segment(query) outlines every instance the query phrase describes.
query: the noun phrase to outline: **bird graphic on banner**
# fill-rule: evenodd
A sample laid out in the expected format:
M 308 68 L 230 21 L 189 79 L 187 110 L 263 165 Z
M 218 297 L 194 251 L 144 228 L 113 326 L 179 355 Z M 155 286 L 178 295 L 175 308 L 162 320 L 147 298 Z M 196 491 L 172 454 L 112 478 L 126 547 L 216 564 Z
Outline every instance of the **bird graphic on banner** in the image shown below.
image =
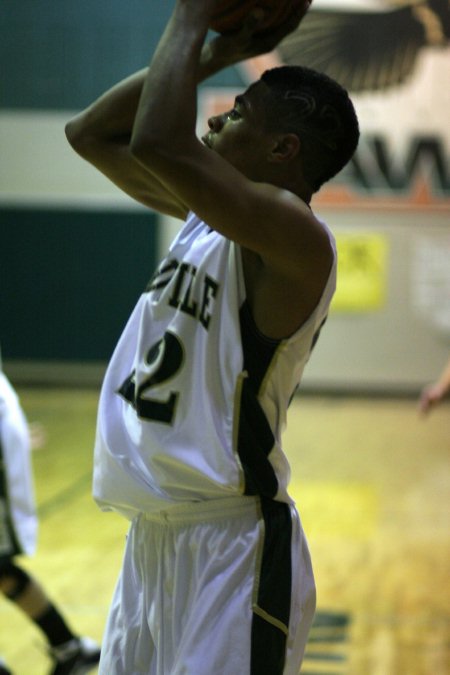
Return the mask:
M 424 48 L 442 48 L 448 46 L 450 35 L 450 1 L 445 0 L 314 0 L 311 9 L 302 22 L 301 27 L 289 35 L 278 47 L 278 53 L 285 64 L 301 64 L 324 72 L 337 80 L 352 92 L 360 92 L 386 89 L 404 82 L 413 74 L 419 53 Z

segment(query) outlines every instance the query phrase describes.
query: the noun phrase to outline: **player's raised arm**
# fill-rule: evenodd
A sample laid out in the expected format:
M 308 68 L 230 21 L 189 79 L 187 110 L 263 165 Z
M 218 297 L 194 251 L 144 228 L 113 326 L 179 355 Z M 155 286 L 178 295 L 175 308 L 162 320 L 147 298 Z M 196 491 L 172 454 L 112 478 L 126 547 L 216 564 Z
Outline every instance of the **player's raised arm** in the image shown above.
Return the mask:
M 304 201 L 298 198 L 299 140 L 295 134 L 267 133 L 265 114 L 268 104 L 266 86 L 262 84 L 238 99 L 234 108 L 210 121 L 210 131 L 202 144 L 195 135 L 198 71 L 203 46 L 215 5 L 214 1 L 198 3 L 194 0 L 179 0 L 155 53 L 146 76 L 137 112 L 131 140 L 131 152 L 142 165 L 157 176 L 184 203 L 212 227 L 243 246 L 288 271 L 298 269 L 299 254 L 311 247 L 316 252 L 321 249 L 325 240 L 314 218 L 304 202 L 309 201 L 312 192 L 305 186 L 302 196 Z M 299 220 L 304 220 L 309 228 L 300 236 Z
M 146 72 L 144 69 L 132 75 L 113 87 L 86 109 L 68 122 L 66 126 L 66 136 L 73 149 L 106 176 L 115 184 L 134 199 L 148 206 L 177 217 L 184 217 L 186 208 L 179 199 L 161 184 L 160 180 L 147 169 L 138 164 L 131 154 L 129 148 L 131 131 Z
M 138 201 L 148 206 L 172 215 L 182 217 L 186 215 L 187 207 L 176 195 L 151 172 L 132 156 L 129 149 L 131 134 L 140 97 L 147 72 L 147 67 L 128 77 L 111 88 L 85 109 L 68 122 L 66 126 L 66 135 L 73 148 L 85 159 L 96 167 L 121 189 Z M 203 46 L 196 72 L 198 83 L 222 69 L 242 60 L 271 50 L 285 34 L 294 29 L 301 16 L 294 14 L 273 33 L 263 36 L 255 35 L 253 30 L 255 23 L 250 17 L 241 30 L 231 35 L 218 35 Z

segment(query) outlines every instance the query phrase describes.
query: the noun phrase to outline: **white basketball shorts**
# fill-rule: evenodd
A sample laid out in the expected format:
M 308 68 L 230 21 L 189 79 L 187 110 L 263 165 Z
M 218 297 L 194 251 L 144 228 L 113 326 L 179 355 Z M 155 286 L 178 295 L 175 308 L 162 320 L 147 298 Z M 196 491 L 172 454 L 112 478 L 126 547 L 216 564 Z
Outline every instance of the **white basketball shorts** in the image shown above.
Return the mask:
M 123 565 L 112 603 L 106 628 L 99 671 L 101 675 L 298 675 L 315 607 L 315 588 L 308 548 L 296 510 L 290 505 L 252 497 L 235 497 L 177 506 L 155 515 L 141 515 L 132 521 L 127 541 Z

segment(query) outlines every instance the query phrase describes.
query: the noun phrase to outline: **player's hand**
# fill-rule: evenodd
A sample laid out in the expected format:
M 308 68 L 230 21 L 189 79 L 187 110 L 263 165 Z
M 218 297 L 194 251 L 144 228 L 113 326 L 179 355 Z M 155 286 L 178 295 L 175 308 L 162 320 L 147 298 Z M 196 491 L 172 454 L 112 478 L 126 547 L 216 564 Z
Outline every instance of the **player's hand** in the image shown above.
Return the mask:
M 426 414 L 442 400 L 446 396 L 446 391 L 444 387 L 439 383 L 435 383 L 427 386 L 422 390 L 419 401 L 419 409 L 422 414 Z
M 310 6 L 312 0 L 304 0 L 290 17 L 282 24 L 275 29 L 258 33 L 258 27 L 264 19 L 264 9 L 256 7 L 243 26 L 241 30 L 223 35 L 218 35 L 204 46 L 206 58 L 219 62 L 222 68 L 229 65 L 272 51 L 285 37 L 296 29 Z

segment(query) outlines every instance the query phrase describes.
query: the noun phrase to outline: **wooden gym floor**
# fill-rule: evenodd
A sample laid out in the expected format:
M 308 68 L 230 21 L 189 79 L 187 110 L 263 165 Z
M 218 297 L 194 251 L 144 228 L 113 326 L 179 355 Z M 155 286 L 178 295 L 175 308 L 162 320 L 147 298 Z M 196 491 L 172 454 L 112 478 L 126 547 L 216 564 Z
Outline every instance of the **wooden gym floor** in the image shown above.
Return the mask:
M 426 419 L 418 417 L 415 400 L 361 399 L 298 397 L 291 407 L 285 445 L 293 470 L 292 487 L 310 543 L 318 590 L 318 609 L 301 675 L 446 675 L 450 672 L 449 649 L 450 584 L 448 580 L 450 553 L 449 491 L 450 483 L 450 404 L 443 405 Z M 46 430 L 47 442 L 33 454 L 36 489 L 40 520 L 40 534 L 37 555 L 21 561 L 40 581 L 63 610 L 75 630 L 101 640 L 107 610 L 120 564 L 127 524 L 119 515 L 101 513 L 91 499 L 90 490 L 97 393 L 90 389 L 19 389 L 23 406 L 30 422 L 40 422 Z M 0 652 L 16 675 L 45 675 L 49 667 L 44 642 L 37 630 L 8 602 L 0 598 Z

